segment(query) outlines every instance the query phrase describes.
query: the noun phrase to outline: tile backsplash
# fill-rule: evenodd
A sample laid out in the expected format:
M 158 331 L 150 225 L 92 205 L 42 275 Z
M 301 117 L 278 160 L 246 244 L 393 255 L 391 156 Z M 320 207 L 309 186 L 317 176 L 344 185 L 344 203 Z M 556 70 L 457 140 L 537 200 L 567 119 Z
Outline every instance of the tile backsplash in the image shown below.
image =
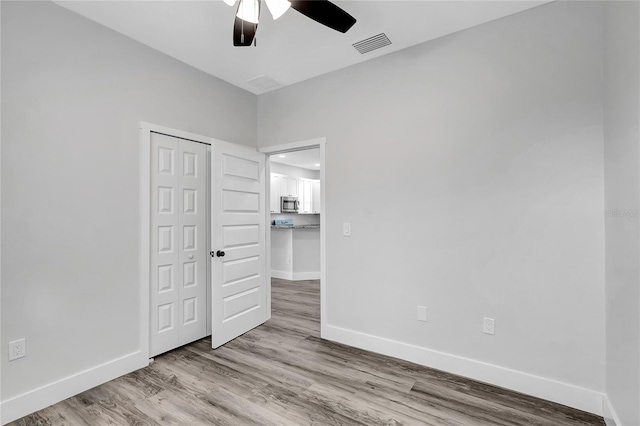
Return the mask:
M 274 219 L 293 219 L 295 225 L 301 225 L 320 224 L 320 214 L 307 214 L 285 213 L 280 214 L 271 214 L 271 218 L 272 224 Z

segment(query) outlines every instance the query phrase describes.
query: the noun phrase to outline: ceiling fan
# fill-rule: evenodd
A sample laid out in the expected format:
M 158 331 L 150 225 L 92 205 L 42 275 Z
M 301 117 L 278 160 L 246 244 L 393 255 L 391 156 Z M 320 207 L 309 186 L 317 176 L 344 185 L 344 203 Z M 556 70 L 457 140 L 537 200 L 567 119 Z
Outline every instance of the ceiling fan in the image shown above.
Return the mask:
M 275 21 L 291 8 L 323 25 L 340 32 L 345 33 L 356 23 L 356 19 L 339 7 L 327 0 L 264 0 Z M 262 0 L 239 0 L 233 31 L 233 46 L 250 46 L 255 43 L 255 39 L 260 13 Z M 237 0 L 224 0 L 228 5 L 233 6 Z

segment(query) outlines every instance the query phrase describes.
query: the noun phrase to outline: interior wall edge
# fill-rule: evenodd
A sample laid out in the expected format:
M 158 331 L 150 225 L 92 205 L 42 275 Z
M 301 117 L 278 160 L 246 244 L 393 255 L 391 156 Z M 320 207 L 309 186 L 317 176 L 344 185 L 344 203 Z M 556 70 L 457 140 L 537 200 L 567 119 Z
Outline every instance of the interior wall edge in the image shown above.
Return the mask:
M 6 424 L 68 398 L 111 380 L 149 365 L 149 361 L 140 350 L 58 380 L 16 396 L 0 403 L 2 410 L 1 424 Z
M 536 397 L 602 416 L 603 412 L 603 402 L 605 394 L 601 392 L 507 368 L 426 348 L 327 324 L 323 338 L 339 343 L 393 357 L 501 387 Z

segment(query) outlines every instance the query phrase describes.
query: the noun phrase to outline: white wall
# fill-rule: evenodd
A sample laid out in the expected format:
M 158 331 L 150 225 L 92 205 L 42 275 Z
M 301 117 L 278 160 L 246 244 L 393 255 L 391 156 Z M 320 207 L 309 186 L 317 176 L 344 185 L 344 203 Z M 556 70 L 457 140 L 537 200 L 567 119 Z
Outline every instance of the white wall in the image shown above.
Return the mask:
M 73 388 L 79 379 L 69 377 L 107 362 L 115 375 L 119 358 L 134 354 L 140 346 L 137 327 L 140 297 L 138 293 L 139 201 L 139 124 L 140 120 L 253 146 L 257 145 L 255 125 L 257 108 L 256 97 L 48 2 L 2 2 L 2 251 L 2 343 L 3 350 L 11 340 L 27 337 L 27 358 L 8 363 L 6 349 L 2 351 L 2 391 L 4 415 L 10 416 L 30 408 L 29 401 L 66 397 L 59 388 L 49 395 L 45 386 L 59 380 Z M 26 398 L 11 399 L 28 392 Z
M 640 123 L 640 77 L 639 6 L 638 2 L 604 2 L 604 110 L 605 208 L 610 214 L 605 217 L 606 307 L 606 392 L 618 425 L 640 425 L 640 219 L 637 214 L 640 209 Z
M 261 147 L 327 136 L 326 173 L 328 280 L 326 337 L 461 373 L 599 413 L 604 382 L 604 317 L 602 83 L 602 5 L 594 2 L 556 2 L 260 96 L 258 100 L 258 143 Z M 496 318 L 496 336 L 481 333 L 482 316 Z M 416 305 L 427 305 L 428 323 L 416 321 Z M 352 237 L 341 237 L 342 222 L 352 223 Z

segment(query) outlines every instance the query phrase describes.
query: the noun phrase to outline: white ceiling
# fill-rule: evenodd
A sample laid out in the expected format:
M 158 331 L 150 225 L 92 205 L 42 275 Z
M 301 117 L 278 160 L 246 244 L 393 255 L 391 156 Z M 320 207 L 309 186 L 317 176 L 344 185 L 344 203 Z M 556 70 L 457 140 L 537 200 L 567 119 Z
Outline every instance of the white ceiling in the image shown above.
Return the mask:
M 311 170 L 320 170 L 320 150 L 316 148 L 314 149 L 310 149 L 284 153 L 279 155 L 272 155 L 269 159 L 273 162 L 285 164 Z
M 188 0 L 156 1 L 141 0 L 119 1 L 88 1 L 55 1 L 60 5 L 203 71 L 256 94 L 260 94 L 270 90 L 247 82 L 252 79 L 266 75 L 283 86 L 292 84 L 474 26 L 531 8 L 547 2 L 522 0 L 498 1 L 429 1 L 425 0 L 403 1 L 396 0 L 378 1 L 355 0 L 334 2 L 357 19 L 357 23 L 345 34 L 329 29 L 291 9 L 275 22 L 264 7 L 257 33 L 257 47 L 233 47 L 232 32 L 235 9 L 218 0 L 192 1 Z M 362 55 L 352 47 L 353 43 L 384 32 L 392 42 L 390 46 Z

